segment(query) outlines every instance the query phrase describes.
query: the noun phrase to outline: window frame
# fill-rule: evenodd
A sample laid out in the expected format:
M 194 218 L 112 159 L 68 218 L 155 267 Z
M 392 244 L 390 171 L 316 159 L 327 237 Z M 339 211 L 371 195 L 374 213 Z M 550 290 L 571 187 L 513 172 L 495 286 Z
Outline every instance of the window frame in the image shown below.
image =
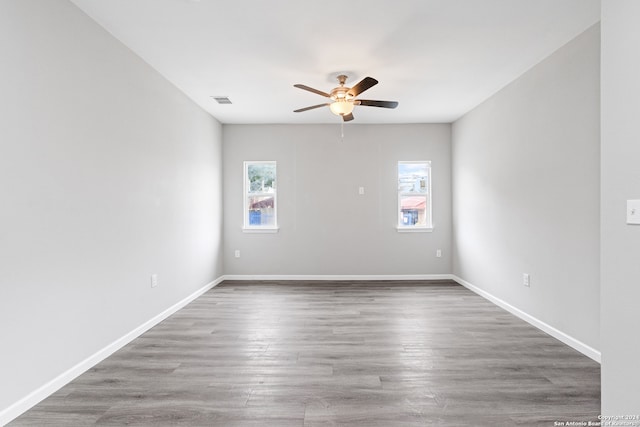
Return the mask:
M 252 233 L 275 233 L 279 230 L 278 221 L 277 209 L 278 205 L 277 196 L 278 191 L 277 187 L 278 183 L 278 174 L 277 161 L 273 160 L 262 160 L 258 161 L 243 161 L 243 226 L 242 228 L 243 232 Z M 259 165 L 262 164 L 273 164 L 275 168 L 275 179 L 273 187 L 272 185 L 273 192 L 264 192 L 262 193 L 250 192 L 250 184 L 248 175 L 249 167 L 252 165 Z M 274 223 L 271 225 L 251 225 L 250 221 L 249 200 L 250 197 L 260 197 L 265 196 L 273 197 Z
M 396 213 L 397 215 L 396 228 L 398 232 L 433 232 L 432 198 L 432 168 L 431 161 L 421 160 L 412 160 L 410 161 L 398 161 L 396 167 L 396 186 L 397 196 Z M 427 168 L 427 180 L 426 193 L 420 193 L 401 191 L 399 186 L 400 170 L 400 166 L 403 164 L 425 164 Z M 407 196 L 418 197 L 424 196 L 426 205 L 425 212 L 425 225 L 403 225 L 402 204 L 402 198 Z

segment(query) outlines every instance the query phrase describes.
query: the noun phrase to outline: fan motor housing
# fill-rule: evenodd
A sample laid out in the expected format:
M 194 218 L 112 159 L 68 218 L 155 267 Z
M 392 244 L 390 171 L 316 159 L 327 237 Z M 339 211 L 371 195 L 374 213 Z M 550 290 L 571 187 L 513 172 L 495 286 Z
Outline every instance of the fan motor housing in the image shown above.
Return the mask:
M 330 92 L 330 98 L 335 101 L 338 100 L 344 99 L 346 100 L 350 100 L 354 98 L 349 92 L 350 88 L 344 86 L 340 86 L 335 88 Z

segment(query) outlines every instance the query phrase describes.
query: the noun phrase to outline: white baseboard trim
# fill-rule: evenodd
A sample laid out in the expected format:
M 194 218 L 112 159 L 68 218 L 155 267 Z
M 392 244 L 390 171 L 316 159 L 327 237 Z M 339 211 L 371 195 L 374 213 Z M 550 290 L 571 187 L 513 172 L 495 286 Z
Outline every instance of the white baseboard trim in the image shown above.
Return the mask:
M 73 380 L 132 341 L 188 304 L 224 280 L 224 276 L 221 276 L 147 321 L 122 337 L 113 342 L 86 359 L 82 361 L 10 406 L 0 411 L 0 426 L 7 424 Z
M 388 280 L 453 280 L 451 274 L 418 274 L 414 275 L 225 275 L 223 280 L 240 280 L 244 281 L 259 280 L 276 280 L 280 281 L 297 280 L 322 281 L 365 281 Z
M 495 304 L 537 328 L 550 335 L 576 350 L 595 361 L 601 364 L 601 352 L 574 338 L 546 323 L 528 314 L 495 296 L 454 275 L 450 275 L 450 278 L 461 285 Z

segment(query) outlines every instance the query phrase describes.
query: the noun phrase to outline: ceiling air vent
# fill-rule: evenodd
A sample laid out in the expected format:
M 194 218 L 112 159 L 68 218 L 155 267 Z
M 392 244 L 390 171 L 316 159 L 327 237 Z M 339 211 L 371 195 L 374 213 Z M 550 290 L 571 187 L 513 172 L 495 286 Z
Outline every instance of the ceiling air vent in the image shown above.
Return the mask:
M 231 100 L 226 96 L 212 96 L 213 99 L 219 104 L 232 104 Z

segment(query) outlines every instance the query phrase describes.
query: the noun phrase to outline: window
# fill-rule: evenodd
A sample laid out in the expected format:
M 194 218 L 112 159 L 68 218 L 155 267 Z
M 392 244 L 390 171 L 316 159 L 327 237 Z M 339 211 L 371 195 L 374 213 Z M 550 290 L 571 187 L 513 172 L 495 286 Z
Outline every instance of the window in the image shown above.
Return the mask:
M 398 161 L 398 231 L 431 231 L 432 227 L 431 214 L 431 165 L 429 161 Z
M 244 225 L 243 229 L 246 231 L 258 231 L 273 232 L 277 230 L 277 209 L 276 176 L 276 161 L 246 161 L 244 164 Z

